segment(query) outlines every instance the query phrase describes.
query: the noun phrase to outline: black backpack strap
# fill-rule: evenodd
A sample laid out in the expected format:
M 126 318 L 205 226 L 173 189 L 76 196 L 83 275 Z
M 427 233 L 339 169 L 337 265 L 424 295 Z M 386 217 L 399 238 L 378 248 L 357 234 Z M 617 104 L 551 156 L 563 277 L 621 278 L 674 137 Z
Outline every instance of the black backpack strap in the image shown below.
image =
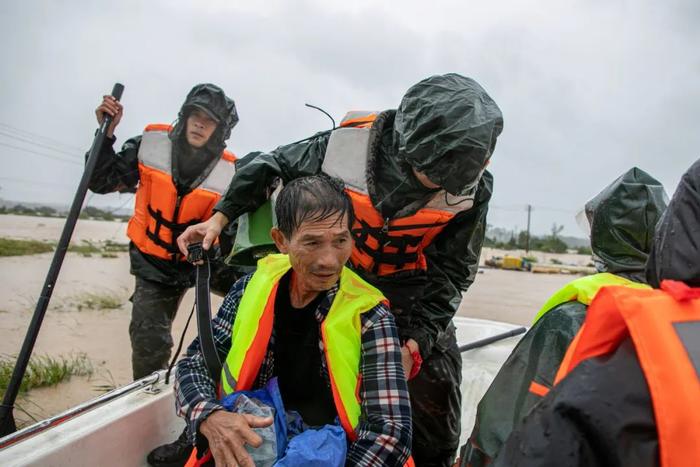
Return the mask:
M 198 333 L 201 348 L 207 368 L 214 381 L 218 383 L 220 376 L 222 364 L 217 353 L 214 338 L 212 324 L 209 280 L 211 272 L 209 259 L 206 253 L 202 248 L 201 243 L 195 243 L 188 246 L 188 261 L 194 263 L 202 260 L 202 263 L 196 266 L 196 280 L 195 297 Z

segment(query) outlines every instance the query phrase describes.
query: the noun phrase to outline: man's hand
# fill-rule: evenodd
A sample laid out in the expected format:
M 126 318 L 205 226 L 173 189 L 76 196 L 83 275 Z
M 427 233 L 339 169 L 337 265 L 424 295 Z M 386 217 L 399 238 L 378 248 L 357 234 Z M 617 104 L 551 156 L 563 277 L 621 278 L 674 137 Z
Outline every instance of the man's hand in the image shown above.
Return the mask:
M 115 128 L 120 122 L 123 112 L 123 105 L 111 95 L 105 95 L 102 102 L 95 111 L 98 123 L 101 125 L 105 117 L 105 113 L 113 117 L 113 119 L 107 130 L 107 136 L 111 138 L 113 137 Z
M 217 410 L 207 417 L 200 425 L 199 431 L 207 438 L 211 452 L 217 466 L 254 467 L 254 462 L 245 448 L 245 443 L 255 448 L 262 446 L 262 438 L 251 428 L 260 428 L 270 426 L 274 420 L 270 417 L 264 418 L 246 414 L 233 413 L 222 410 Z
M 192 243 L 201 242 L 203 250 L 208 250 L 218 237 L 225 226 L 229 223 L 229 220 L 223 213 L 216 212 L 211 218 L 204 222 L 190 226 L 177 239 L 178 246 L 183 255 L 188 256 L 188 245 Z
M 416 352 L 420 353 L 419 351 L 419 347 L 416 341 L 412 339 L 408 339 L 401 348 L 401 352 L 402 364 L 405 374 L 407 380 L 411 377 L 414 363 L 412 353 Z

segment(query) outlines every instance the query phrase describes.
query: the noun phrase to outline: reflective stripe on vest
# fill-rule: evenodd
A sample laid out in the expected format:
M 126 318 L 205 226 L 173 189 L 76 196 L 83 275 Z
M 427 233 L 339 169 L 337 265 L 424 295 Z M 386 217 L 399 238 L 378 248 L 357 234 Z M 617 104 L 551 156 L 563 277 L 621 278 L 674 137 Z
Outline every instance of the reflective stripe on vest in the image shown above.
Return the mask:
M 377 112 L 350 112 L 341 123 L 341 127 L 331 132 L 322 167 L 323 172 L 343 180 L 348 185 L 346 190 L 352 200 L 355 218 L 352 230 L 354 245 L 350 260 L 355 268 L 381 275 L 389 275 L 401 271 L 424 270 L 428 267 L 423 251 L 457 213 L 471 209 L 474 202 L 473 196 L 456 197 L 440 189 L 425 206 L 410 216 L 386 219 L 376 210 L 367 192 L 366 169 L 372 122 L 377 117 Z
M 171 129 L 170 125 L 154 124 L 146 127 L 139 146 L 138 156 L 139 182 L 136 194 L 135 211 L 129 222 L 127 234 L 141 252 L 163 259 L 173 259 L 180 256 L 175 242 L 176 238 L 186 227 L 203 221 L 211 217 L 213 208 L 227 188 L 229 183 L 235 172 L 235 156 L 226 150 L 209 174 L 195 189 L 183 196 L 179 197 L 172 176 L 172 144 L 168 135 Z
M 663 281 L 661 285 L 663 290 L 637 290 L 627 287 L 607 287 L 599 293 L 589 307 L 584 325 L 570 347 L 555 380 L 555 385 L 584 360 L 608 354 L 616 350 L 622 340 L 629 335 L 632 340 L 651 395 L 659 441 L 661 467 L 693 466 L 700 465 L 700 382 L 697 365 L 700 359 L 697 332 L 691 335 L 683 330 L 695 328 L 700 324 L 700 289 L 691 289 L 681 282 Z
M 321 334 L 334 402 L 343 428 L 351 441 L 356 438 L 355 430 L 361 413 L 357 392 L 360 379 L 359 371 L 361 354 L 361 330 L 360 315 L 370 310 L 385 299 L 379 291 L 365 282 L 349 269 L 343 268 L 338 289 L 330 309 L 321 326 Z M 247 390 L 252 388 L 267 350 L 274 319 L 274 304 L 279 280 L 291 267 L 288 256 L 274 253 L 260 260 L 256 271 L 247 285 L 238 307 L 232 329 L 232 345 L 223 367 L 221 377 L 223 397 L 237 390 Z
M 641 289 L 649 289 L 648 285 L 630 280 L 614 274 L 608 273 L 599 273 L 588 276 L 582 277 L 568 283 L 549 298 L 539 311 L 533 321 L 533 325 L 537 323 L 546 313 L 557 306 L 570 301 L 577 301 L 588 306 L 601 288 L 605 286 L 617 285 Z

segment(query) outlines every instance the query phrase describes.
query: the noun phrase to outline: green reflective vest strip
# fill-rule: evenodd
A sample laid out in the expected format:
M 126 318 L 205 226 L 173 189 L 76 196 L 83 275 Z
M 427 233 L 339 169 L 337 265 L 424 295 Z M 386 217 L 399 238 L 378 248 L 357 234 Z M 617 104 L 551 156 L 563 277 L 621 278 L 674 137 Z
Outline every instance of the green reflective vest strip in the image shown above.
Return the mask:
M 370 310 L 385 299 L 380 291 L 365 282 L 351 270 L 344 268 L 340 280 L 340 285 L 328 314 L 321 326 L 325 354 L 334 397 L 343 428 L 352 437 L 360 416 L 361 408 L 357 395 L 361 350 L 361 329 L 360 314 Z
M 222 369 L 221 381 L 223 394 L 227 395 L 232 393 L 236 390 L 237 384 L 246 356 L 254 350 L 252 347 L 259 330 L 259 324 L 269 301 L 275 301 L 272 293 L 280 279 L 291 267 L 287 255 L 274 254 L 268 256 L 258 261 L 258 268 L 247 285 L 239 304 L 233 325 L 231 339 L 232 345 Z
M 617 275 L 609 273 L 598 273 L 592 275 L 580 278 L 570 282 L 563 287 L 550 297 L 545 303 L 534 318 L 533 325 L 537 323 L 547 312 L 561 304 L 572 301 L 577 301 L 585 305 L 589 305 L 592 301 L 599 290 L 605 286 L 618 285 L 641 289 L 650 288 L 648 285 L 632 281 Z

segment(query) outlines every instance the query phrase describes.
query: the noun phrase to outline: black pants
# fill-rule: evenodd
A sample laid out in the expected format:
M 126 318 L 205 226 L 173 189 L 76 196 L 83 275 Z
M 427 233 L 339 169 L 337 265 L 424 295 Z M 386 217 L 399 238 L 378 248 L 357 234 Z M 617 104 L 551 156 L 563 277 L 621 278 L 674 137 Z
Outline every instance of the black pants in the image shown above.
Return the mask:
M 170 285 L 147 280 L 136 276 L 135 290 L 131 298 L 132 304 L 132 314 L 129 329 L 132 351 L 132 366 L 133 376 L 135 380 L 148 375 L 155 371 L 167 368 L 173 347 L 172 324 L 182 299 L 188 287 Z M 224 296 L 238 277 L 237 271 L 220 263 L 212 263 L 211 291 L 219 295 Z
M 188 288 L 167 285 L 136 277 L 135 291 L 131 298 L 133 304 L 131 321 L 129 329 L 132 351 L 132 364 L 133 376 L 135 380 L 148 375 L 154 371 L 167 368 L 173 344 L 171 332 L 172 324 L 183 296 Z
M 454 326 L 450 325 L 447 331 L 439 336 L 432 354 L 424 361 L 417 376 L 408 383 L 411 401 L 413 422 L 413 439 L 412 454 L 417 467 L 440 466 L 452 466 L 459 445 L 461 410 L 461 393 L 460 389 L 462 362 L 456 339 Z

